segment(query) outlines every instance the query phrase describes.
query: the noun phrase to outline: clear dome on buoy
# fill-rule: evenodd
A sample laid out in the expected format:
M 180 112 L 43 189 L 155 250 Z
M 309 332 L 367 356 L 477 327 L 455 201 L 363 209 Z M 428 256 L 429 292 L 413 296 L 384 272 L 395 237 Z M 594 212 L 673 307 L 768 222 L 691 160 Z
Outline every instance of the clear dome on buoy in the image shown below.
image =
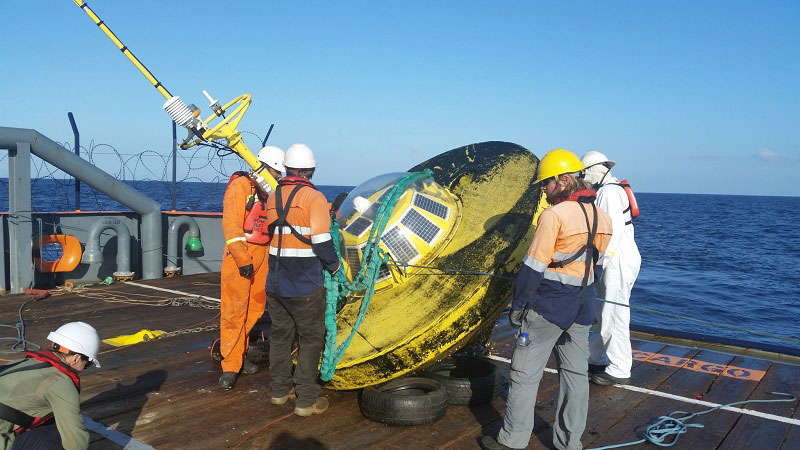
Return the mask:
M 412 183 L 399 198 L 380 237 L 380 247 L 389 255 L 390 263 L 382 265 L 376 286 L 376 291 L 388 289 L 423 269 L 421 266 L 428 266 L 453 235 L 460 221 L 461 213 L 459 200 L 447 190 L 435 182 L 431 176 Z M 406 173 L 402 172 L 379 175 L 354 188 L 344 200 L 337 214 L 337 222 L 340 227 L 342 255 L 347 264 L 347 274 L 351 280 L 362 270 L 363 252 L 377 217 L 378 211 L 389 191 Z

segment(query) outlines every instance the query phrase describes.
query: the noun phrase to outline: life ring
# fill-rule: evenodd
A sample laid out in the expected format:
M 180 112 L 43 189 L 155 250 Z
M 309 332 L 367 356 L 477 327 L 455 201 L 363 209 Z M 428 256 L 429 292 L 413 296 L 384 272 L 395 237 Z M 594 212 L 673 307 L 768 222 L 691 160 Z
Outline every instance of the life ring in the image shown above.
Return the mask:
M 60 234 L 54 235 L 44 235 L 38 240 L 34 242 L 34 263 L 35 269 L 42 273 L 65 272 L 72 271 L 80 262 L 82 254 L 82 246 L 76 237 L 72 235 Z M 42 249 L 51 244 L 55 244 L 61 247 L 62 253 L 58 259 L 51 261 L 42 258 Z

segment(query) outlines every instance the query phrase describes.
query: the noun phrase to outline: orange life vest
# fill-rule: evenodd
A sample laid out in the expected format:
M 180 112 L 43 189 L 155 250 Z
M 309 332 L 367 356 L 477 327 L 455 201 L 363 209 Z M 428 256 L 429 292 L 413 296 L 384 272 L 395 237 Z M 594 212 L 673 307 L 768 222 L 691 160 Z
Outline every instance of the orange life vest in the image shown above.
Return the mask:
M 255 244 L 265 245 L 269 244 L 271 238 L 266 220 L 265 200 L 260 198 L 258 189 L 253 181 L 249 179 L 247 172 L 242 171 L 238 171 L 233 174 L 229 180 L 228 185 L 237 178 L 242 177 L 247 177 L 251 184 L 255 187 L 256 191 L 248 197 L 246 208 L 247 214 L 243 223 L 243 231 L 247 242 Z
M 623 180 L 619 183 L 615 183 L 624 189 L 627 195 L 629 202 L 629 207 L 622 212 L 630 212 L 632 220 L 639 216 L 640 212 L 637 201 L 630 185 L 627 180 Z

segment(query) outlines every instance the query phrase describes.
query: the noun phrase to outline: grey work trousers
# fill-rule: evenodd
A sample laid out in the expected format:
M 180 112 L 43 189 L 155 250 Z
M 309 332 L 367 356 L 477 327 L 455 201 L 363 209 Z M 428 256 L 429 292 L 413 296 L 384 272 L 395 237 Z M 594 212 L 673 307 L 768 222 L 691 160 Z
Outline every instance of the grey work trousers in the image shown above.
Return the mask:
M 553 427 L 553 444 L 556 448 L 574 450 L 583 448 L 580 440 L 586 426 L 589 393 L 588 368 L 588 334 L 590 326 L 574 324 L 566 331 L 529 309 L 521 330 L 528 333 L 531 343 L 525 347 L 515 347 L 512 357 L 510 379 L 510 387 L 503 427 L 499 433 L 498 442 L 512 448 L 527 448 L 533 429 L 536 399 L 539 385 L 547 361 L 551 353 L 555 348 L 558 367 L 560 388 L 556 416 Z
M 311 407 L 316 401 L 321 388 L 318 382 L 320 360 L 325 341 L 325 288 L 320 288 L 304 297 L 284 297 L 271 293 L 267 293 L 267 301 L 271 324 L 269 359 L 272 393 L 273 398 L 286 395 L 295 386 L 297 398 L 295 406 L 300 407 Z M 291 352 L 295 334 L 298 334 L 298 344 L 297 365 L 292 377 L 292 359 Z

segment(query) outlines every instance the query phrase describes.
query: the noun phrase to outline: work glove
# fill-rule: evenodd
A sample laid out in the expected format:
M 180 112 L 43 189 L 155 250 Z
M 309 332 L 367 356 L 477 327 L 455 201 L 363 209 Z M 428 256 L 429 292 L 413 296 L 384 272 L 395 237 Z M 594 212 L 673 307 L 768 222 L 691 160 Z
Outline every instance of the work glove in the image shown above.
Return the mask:
M 239 267 L 239 272 L 242 277 L 246 278 L 250 278 L 253 276 L 254 272 L 254 268 L 253 264 L 249 264 L 249 265 Z
M 522 325 L 522 317 L 524 312 L 524 308 L 520 310 L 511 310 L 509 313 L 509 321 L 512 326 L 519 329 Z

